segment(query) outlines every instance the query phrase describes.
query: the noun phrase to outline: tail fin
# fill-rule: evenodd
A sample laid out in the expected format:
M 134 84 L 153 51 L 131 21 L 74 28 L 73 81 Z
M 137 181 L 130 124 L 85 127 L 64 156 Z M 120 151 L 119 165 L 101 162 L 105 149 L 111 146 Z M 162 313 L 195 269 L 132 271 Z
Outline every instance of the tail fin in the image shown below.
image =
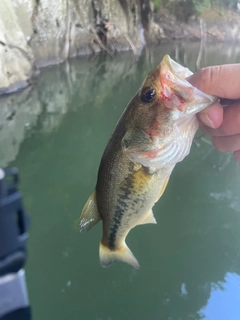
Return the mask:
M 102 244 L 102 242 L 101 241 L 99 251 L 100 263 L 102 267 L 106 267 L 110 266 L 113 262 L 118 261 L 126 262 L 127 263 L 131 265 L 136 269 L 139 269 L 140 266 L 137 260 L 125 243 L 124 243 L 120 249 L 116 250 L 110 250 L 109 248 Z

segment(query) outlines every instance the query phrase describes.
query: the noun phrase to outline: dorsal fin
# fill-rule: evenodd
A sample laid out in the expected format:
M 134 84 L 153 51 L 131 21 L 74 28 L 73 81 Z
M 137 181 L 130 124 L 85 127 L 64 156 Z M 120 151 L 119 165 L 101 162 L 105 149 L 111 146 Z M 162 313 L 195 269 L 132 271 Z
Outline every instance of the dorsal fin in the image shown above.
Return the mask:
M 82 211 L 79 222 L 79 231 L 82 232 L 86 232 L 92 228 L 93 226 L 99 222 L 101 218 L 98 211 L 96 199 L 96 191 L 94 190 L 87 201 Z

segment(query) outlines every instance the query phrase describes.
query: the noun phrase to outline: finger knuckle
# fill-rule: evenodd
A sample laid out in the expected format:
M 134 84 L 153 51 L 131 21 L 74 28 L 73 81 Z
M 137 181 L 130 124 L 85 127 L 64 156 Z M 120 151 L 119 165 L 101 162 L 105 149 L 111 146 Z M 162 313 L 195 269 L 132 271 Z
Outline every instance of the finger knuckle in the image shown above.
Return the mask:
M 211 66 L 203 68 L 200 71 L 199 69 L 201 81 L 204 83 L 204 87 L 207 88 L 211 87 L 219 77 L 221 72 L 221 66 Z
M 213 137 L 212 139 L 212 143 L 216 150 L 217 149 L 219 151 L 224 152 L 226 151 L 224 145 L 224 144 L 221 138 L 217 137 Z
M 225 121 L 223 121 L 223 122 L 219 129 L 221 133 L 221 134 L 225 136 L 225 135 L 229 135 L 230 133 L 229 123 Z

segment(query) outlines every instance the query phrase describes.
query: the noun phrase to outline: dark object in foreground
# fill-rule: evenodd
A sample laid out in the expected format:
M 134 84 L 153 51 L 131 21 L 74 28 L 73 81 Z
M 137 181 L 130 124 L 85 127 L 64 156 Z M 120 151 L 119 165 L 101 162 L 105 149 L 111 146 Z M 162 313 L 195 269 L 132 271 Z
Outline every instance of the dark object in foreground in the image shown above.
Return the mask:
M 22 197 L 17 188 L 18 178 L 18 170 L 15 168 L 8 168 L 4 170 L 0 168 L 0 320 L 26 320 L 31 319 L 31 312 L 29 304 L 24 270 L 22 269 L 26 261 L 27 254 L 26 251 L 26 244 L 28 237 L 27 231 L 29 224 L 29 220 L 24 210 L 22 202 Z

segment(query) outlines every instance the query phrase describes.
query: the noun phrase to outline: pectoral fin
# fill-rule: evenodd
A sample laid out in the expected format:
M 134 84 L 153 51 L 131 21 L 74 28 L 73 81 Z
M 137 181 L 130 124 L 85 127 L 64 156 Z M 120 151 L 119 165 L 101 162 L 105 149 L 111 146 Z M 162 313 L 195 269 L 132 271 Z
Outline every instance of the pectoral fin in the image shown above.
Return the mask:
M 99 222 L 101 218 L 98 211 L 96 199 L 96 191 L 94 190 L 87 201 L 82 211 L 79 222 L 79 231 L 82 232 L 86 232 Z

